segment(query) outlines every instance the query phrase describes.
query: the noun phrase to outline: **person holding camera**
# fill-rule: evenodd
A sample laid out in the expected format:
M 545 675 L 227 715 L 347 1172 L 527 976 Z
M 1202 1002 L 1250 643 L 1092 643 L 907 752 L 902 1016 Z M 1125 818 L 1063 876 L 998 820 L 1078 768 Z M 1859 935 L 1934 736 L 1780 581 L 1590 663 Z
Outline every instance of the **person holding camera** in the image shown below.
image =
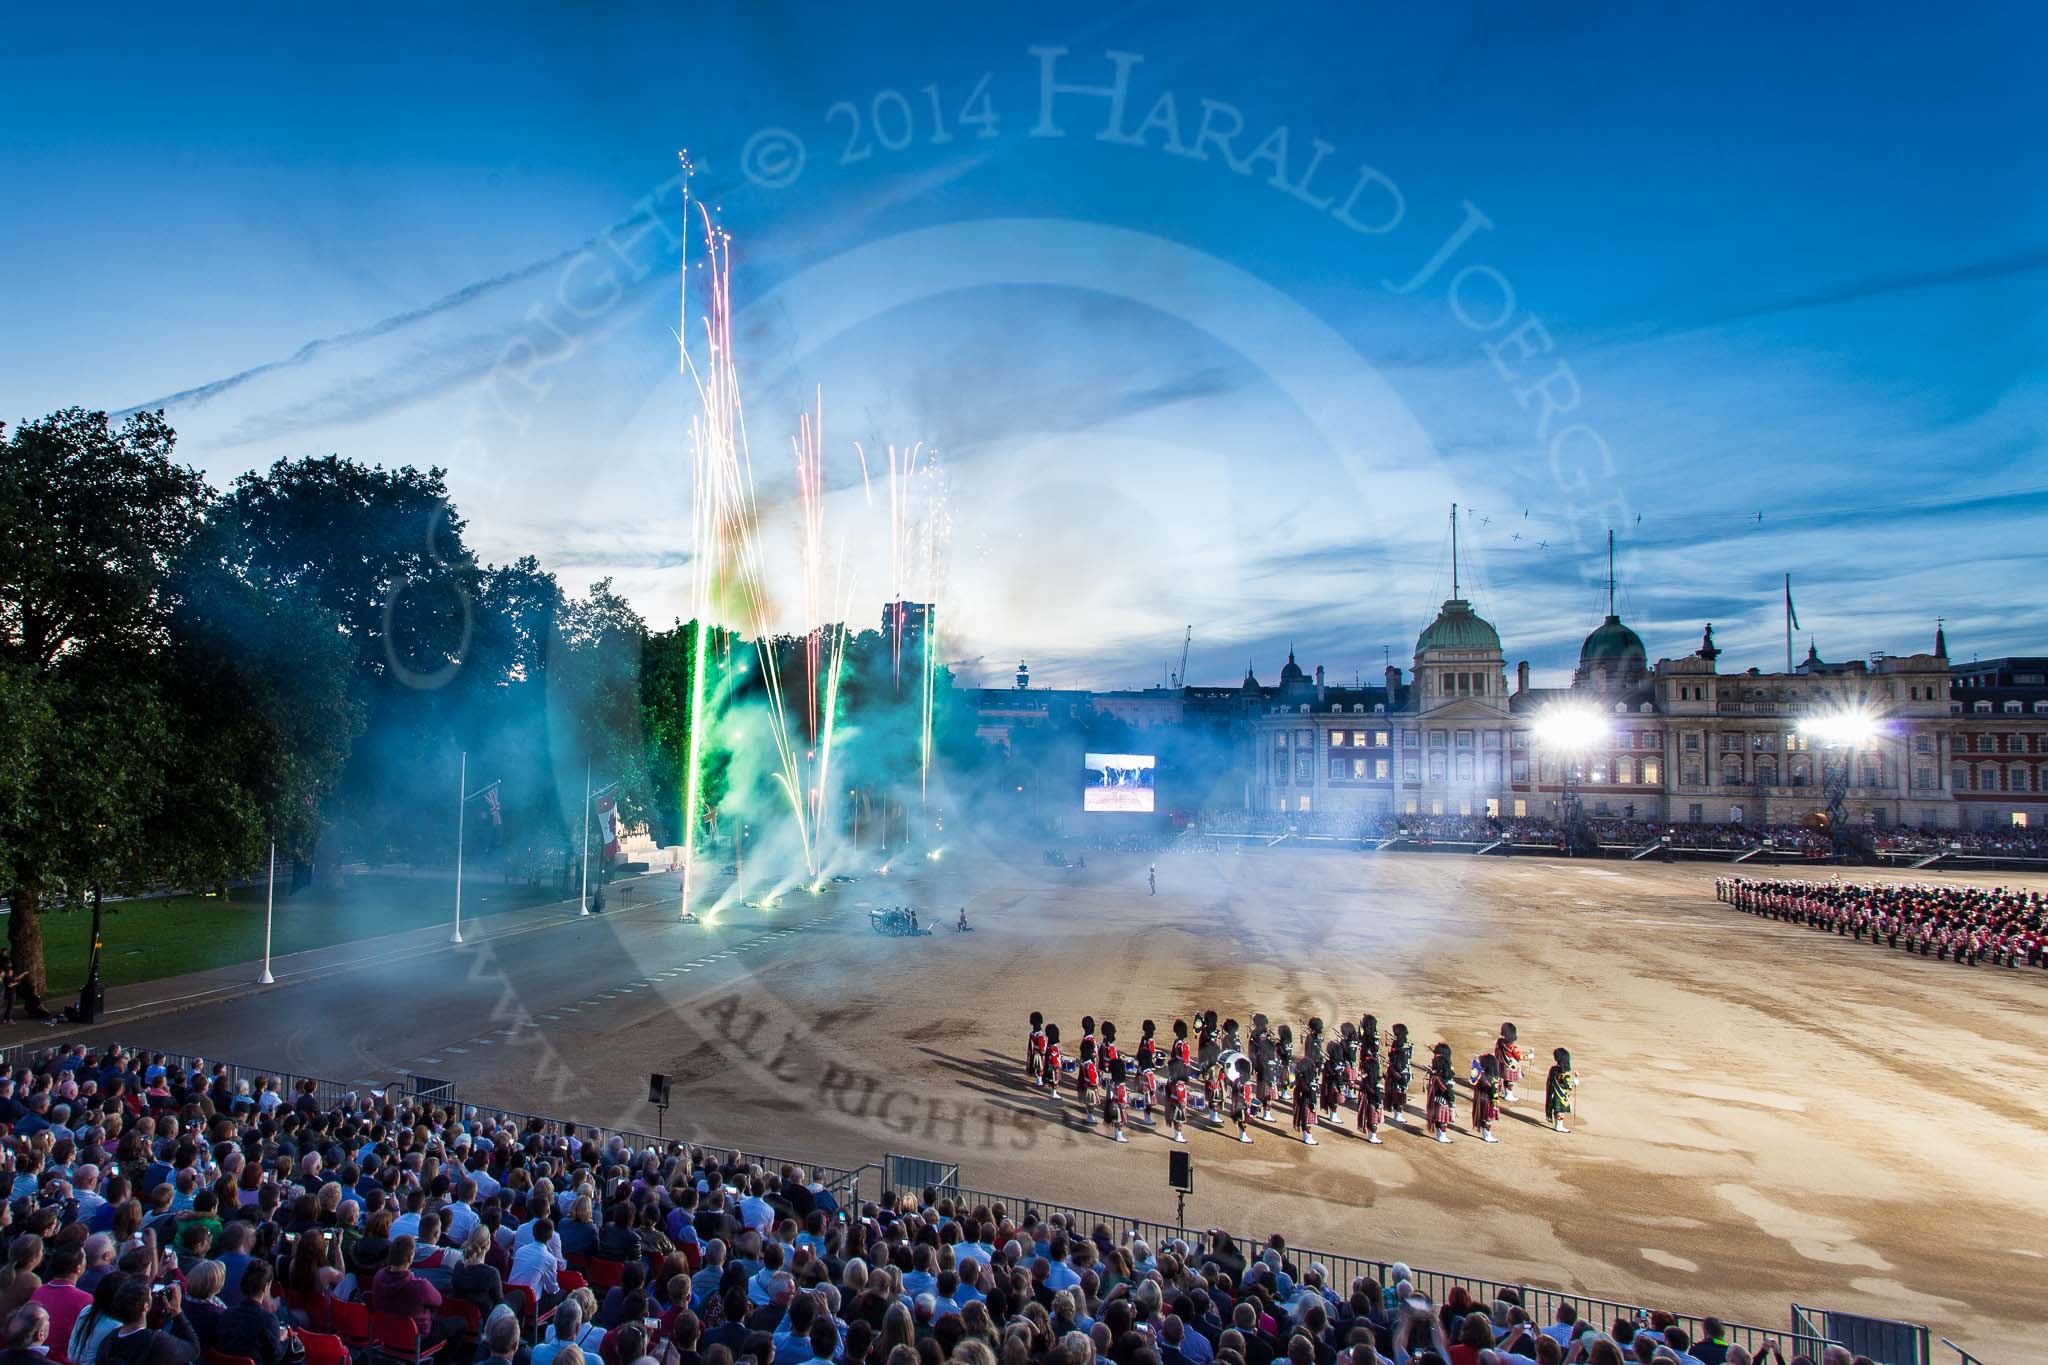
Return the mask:
M 125 1278 L 112 1298 L 111 1315 L 119 1325 L 98 1346 L 95 1365 L 187 1365 L 199 1355 L 200 1347 L 195 1330 L 182 1313 L 182 1287 L 174 1282 L 152 1282 L 137 1276 Z

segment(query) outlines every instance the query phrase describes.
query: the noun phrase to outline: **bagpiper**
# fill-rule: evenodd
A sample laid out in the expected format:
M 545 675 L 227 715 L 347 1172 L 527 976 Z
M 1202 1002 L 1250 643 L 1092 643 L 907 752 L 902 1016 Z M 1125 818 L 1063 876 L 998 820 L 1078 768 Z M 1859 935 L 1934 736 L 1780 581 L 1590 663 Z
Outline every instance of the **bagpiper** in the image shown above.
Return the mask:
M 1026 1070 L 1034 1085 L 1042 1088 L 1045 1084 L 1044 1072 L 1047 1041 L 1042 1013 L 1034 1010 L 1029 1017 L 1030 1030 L 1027 1043 Z
M 1326 1122 L 1332 1120 L 1342 1098 L 1343 1084 L 1343 1067 L 1340 1044 L 1333 1042 L 1325 1045 L 1320 1070 L 1318 1101 L 1321 1113 Z
M 1452 1141 L 1450 1130 L 1454 1120 L 1455 1096 L 1455 1081 L 1452 1052 L 1448 1043 L 1440 1042 L 1433 1050 L 1431 1063 L 1426 1080 L 1426 1122 L 1431 1136 L 1443 1144 Z
M 1057 1024 L 1046 1024 L 1045 1029 L 1046 1044 L 1044 1068 L 1045 1083 L 1053 1100 L 1057 1102 L 1059 1098 L 1059 1089 L 1063 1071 L 1063 1062 L 1059 1046 L 1060 1032 Z
M 1397 1022 L 1393 1026 L 1387 1054 L 1387 1066 L 1385 1082 L 1385 1116 L 1393 1122 L 1406 1124 L 1405 1111 L 1412 1071 L 1413 1050 L 1406 1024 Z
M 1381 1087 L 1381 1064 L 1377 1047 L 1376 1022 L 1368 1015 L 1361 1039 L 1358 1124 L 1369 1144 L 1381 1145 L 1378 1133 L 1383 1111 L 1383 1093 Z
M 1512 1022 L 1504 1022 L 1494 1047 L 1494 1055 L 1501 1092 L 1501 1099 L 1508 1103 L 1518 1102 L 1516 1087 L 1522 1076 L 1525 1055 L 1517 1042 L 1517 1028 Z
M 1318 1145 L 1314 1134 L 1318 1080 L 1321 1059 L 1306 1048 L 1296 1074 L 1293 1107 L 1294 1125 L 1306 1145 Z
M 1578 1082 L 1568 1049 L 1560 1047 L 1553 1051 L 1553 1065 L 1548 1072 L 1546 1083 L 1545 1116 L 1556 1132 L 1570 1133 L 1563 1118 L 1574 1111 Z
M 1473 1126 L 1481 1141 L 1495 1144 L 1498 1140 L 1492 1131 L 1498 1116 L 1498 1099 L 1500 1083 L 1500 1066 L 1495 1054 L 1487 1054 L 1480 1058 L 1480 1076 L 1473 1088 L 1471 1117 Z

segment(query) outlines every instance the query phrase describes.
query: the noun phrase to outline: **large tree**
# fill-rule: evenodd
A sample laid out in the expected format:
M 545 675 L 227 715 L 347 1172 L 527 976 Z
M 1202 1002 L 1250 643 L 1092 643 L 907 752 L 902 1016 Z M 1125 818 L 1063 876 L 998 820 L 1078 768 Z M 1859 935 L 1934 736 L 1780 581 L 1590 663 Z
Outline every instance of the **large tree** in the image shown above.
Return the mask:
M 118 889 L 149 877 L 142 825 L 161 807 L 167 732 L 151 677 L 153 653 L 165 642 L 172 604 L 164 588 L 173 566 L 200 526 L 210 495 L 199 473 L 172 460 L 174 434 L 159 414 L 138 414 L 116 427 L 100 412 L 68 409 L 20 426 L 0 444 L 0 659 L 8 678 L 3 705 L 35 722 L 0 761 L 14 787 L 11 799 L 0 799 L 0 865 L 8 870 L 9 950 L 39 990 L 44 986 L 40 917 L 46 889 L 53 885 Z

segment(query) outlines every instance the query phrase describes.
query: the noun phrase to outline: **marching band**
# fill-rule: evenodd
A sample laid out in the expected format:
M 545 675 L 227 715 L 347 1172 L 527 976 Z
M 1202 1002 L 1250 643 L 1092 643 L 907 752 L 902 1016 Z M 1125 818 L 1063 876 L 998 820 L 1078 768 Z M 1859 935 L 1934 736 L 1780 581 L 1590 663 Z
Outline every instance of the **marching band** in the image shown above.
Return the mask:
M 1059 1102 L 1063 1075 L 1071 1069 L 1081 1126 L 1106 1128 L 1111 1141 L 1127 1143 L 1130 1120 L 1152 1128 L 1160 1111 L 1175 1143 L 1185 1143 L 1192 1105 L 1200 1108 L 1210 1126 L 1235 1125 L 1237 1142 L 1250 1144 L 1253 1120 L 1274 1124 L 1278 1106 L 1286 1105 L 1295 1135 L 1305 1146 L 1318 1146 L 1317 1124 L 1342 1128 L 1355 1105 L 1355 1127 L 1369 1145 L 1380 1145 L 1383 1122 L 1407 1125 L 1414 1050 L 1406 1024 L 1394 1023 L 1382 1057 L 1378 1019 L 1366 1013 L 1357 1024 L 1345 1020 L 1331 1038 L 1320 1016 L 1309 1019 L 1297 1053 L 1293 1029 L 1255 1012 L 1248 1036 L 1241 1037 L 1239 1022 L 1211 1010 L 1171 1022 L 1172 1044 L 1160 1046 L 1158 1024 L 1146 1018 L 1135 1053 L 1128 1057 L 1118 1049 L 1116 1024 L 1084 1015 L 1076 1059 L 1068 1064 L 1060 1052 L 1060 1030 L 1036 1011 L 1030 1014 L 1024 1069 L 1031 1084 Z M 1481 1142 L 1496 1143 L 1501 1106 L 1515 1104 L 1526 1058 L 1513 1022 L 1504 1022 L 1490 1050 L 1472 1058 L 1469 1126 Z M 1440 1041 L 1432 1049 L 1424 1083 L 1423 1130 L 1434 1142 L 1451 1142 L 1458 1097 L 1451 1044 Z M 1567 1049 L 1559 1047 L 1544 1083 L 1544 1127 L 1566 1134 L 1579 1083 Z

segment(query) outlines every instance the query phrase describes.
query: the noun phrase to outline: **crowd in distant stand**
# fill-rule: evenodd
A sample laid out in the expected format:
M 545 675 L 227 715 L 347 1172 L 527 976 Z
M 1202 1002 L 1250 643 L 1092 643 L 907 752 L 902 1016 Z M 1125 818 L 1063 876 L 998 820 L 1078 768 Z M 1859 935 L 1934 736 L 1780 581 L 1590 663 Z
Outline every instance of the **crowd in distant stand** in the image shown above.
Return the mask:
M 1277 1238 L 1252 1249 L 1219 1232 L 1149 1244 L 1055 1214 L 902 1194 L 848 1209 L 794 1165 L 772 1169 L 676 1143 L 638 1148 L 567 1125 L 368 1093 L 323 1105 L 312 1086 L 233 1081 L 227 1068 L 75 1046 L 22 1065 L 0 1065 L 0 1150 L 10 1188 L 0 1286 L 5 1365 L 186 1365 L 207 1350 L 264 1365 L 344 1365 L 342 1342 L 321 1331 L 366 1306 L 377 1335 L 443 1345 L 441 1358 L 490 1365 L 1246 1365 L 1714 1365 L 1784 1364 L 1774 1342 L 1748 1352 L 1714 1319 L 1620 1315 L 1598 1325 L 1562 1301 L 1548 1323 L 1535 1320 L 1511 1288 L 1482 1303 L 1461 1286 L 1432 1303 L 1405 1266 L 1340 1284 Z M 1851 1365 L 1847 1353 L 1831 1348 L 1825 1365 Z
M 1951 885 L 1860 884 L 1732 877 L 1717 881 L 1718 898 L 1747 913 L 1803 925 L 1881 947 L 1971 966 L 1990 965 L 2011 968 L 2048 968 L 2048 901 L 2041 892 Z
M 1922 855 L 1953 851 L 1969 854 L 2023 858 L 2048 858 L 2048 830 L 2025 828 L 2006 828 L 1997 830 L 1923 830 L 1889 829 L 1872 831 L 1874 845 L 1881 852 Z

